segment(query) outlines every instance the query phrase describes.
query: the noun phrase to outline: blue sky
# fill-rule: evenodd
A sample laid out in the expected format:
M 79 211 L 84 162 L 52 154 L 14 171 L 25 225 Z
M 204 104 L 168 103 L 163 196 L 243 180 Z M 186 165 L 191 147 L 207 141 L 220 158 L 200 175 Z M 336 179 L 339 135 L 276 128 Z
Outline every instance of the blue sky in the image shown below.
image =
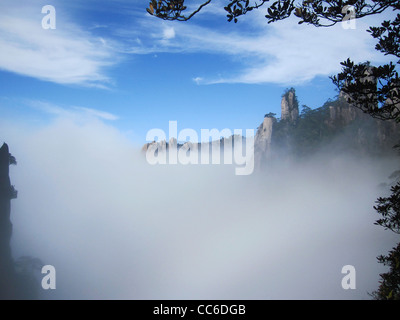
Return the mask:
M 241 18 L 237 24 L 227 22 L 223 8 L 224 1 L 215 0 L 189 22 L 166 22 L 146 14 L 147 1 L 123 0 L 96 1 L 92 0 L 78 1 L 0 0 L 0 110 L 2 122 L 23 123 L 30 126 L 41 126 L 62 115 L 71 114 L 94 117 L 115 127 L 137 145 L 144 144 L 147 131 L 153 128 L 167 129 L 169 120 L 178 120 L 178 129 L 191 128 L 199 132 L 201 128 L 234 129 L 257 128 L 266 112 L 275 112 L 279 117 L 281 96 L 286 87 L 295 87 L 300 103 L 315 109 L 336 95 L 335 89 L 328 77 L 340 71 L 340 62 L 350 57 L 358 62 L 368 60 L 378 64 L 387 60 L 374 49 L 375 42 L 365 30 L 368 25 L 377 25 L 383 16 L 357 21 L 356 29 L 344 29 L 340 24 L 332 28 L 318 28 L 297 24 L 296 18 L 267 25 L 263 10 L 254 11 Z M 49 4 L 56 8 L 56 30 L 42 29 L 42 7 Z

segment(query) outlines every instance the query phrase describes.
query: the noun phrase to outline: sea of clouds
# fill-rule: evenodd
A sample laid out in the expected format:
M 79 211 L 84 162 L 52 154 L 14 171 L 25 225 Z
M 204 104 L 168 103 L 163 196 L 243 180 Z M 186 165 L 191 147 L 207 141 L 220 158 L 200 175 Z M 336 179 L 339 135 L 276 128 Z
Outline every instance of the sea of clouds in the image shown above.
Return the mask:
M 375 260 L 378 255 L 387 253 L 397 242 L 395 235 L 372 223 L 379 218 L 373 207 L 376 197 L 389 193 L 389 187 L 381 185 L 396 168 L 396 159 L 378 159 L 356 158 L 342 154 L 331 156 L 321 154 L 306 162 L 283 161 L 272 165 L 263 172 L 256 171 L 250 176 L 236 176 L 232 165 L 149 165 L 140 151 L 125 135 L 109 124 L 94 118 L 78 118 L 60 116 L 45 125 L 30 126 L 11 121 L 1 123 L 0 136 L 8 145 L 19 163 L 10 170 L 11 181 L 19 192 L 18 198 L 12 201 L 12 217 L 13 227 L 12 248 L 14 258 L 31 255 L 56 268 L 56 290 L 40 290 L 43 299 L 370 299 L 369 293 L 378 288 L 379 274 L 387 270 Z M 344 275 L 341 271 L 344 265 L 354 265 L 356 272 L 356 289 L 344 290 L 340 284 Z

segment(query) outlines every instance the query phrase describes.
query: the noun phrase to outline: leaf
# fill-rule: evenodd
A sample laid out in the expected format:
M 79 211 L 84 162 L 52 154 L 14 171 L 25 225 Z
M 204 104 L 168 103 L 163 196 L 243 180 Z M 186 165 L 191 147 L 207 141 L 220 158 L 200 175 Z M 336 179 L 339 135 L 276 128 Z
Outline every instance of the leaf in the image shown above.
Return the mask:
M 149 8 L 146 9 L 149 14 L 154 15 L 154 9 L 151 3 L 149 7 Z
M 302 15 L 302 9 L 300 8 L 296 8 L 295 11 L 294 15 L 298 17 L 301 17 Z

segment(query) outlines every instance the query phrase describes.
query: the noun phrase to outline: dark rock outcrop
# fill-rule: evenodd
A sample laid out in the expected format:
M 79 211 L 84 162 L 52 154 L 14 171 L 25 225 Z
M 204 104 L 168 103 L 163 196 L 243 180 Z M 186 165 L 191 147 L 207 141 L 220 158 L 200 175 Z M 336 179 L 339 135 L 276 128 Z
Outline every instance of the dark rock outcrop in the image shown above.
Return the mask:
M 10 181 L 9 174 L 9 165 L 16 160 L 10 155 L 8 145 L 4 143 L 0 149 L 0 299 L 12 299 L 17 298 L 16 287 L 16 278 L 14 268 L 14 264 L 11 252 L 10 242 L 12 233 L 12 225 L 10 217 L 11 207 L 11 199 L 16 198 L 16 192 Z
M 24 300 L 37 299 L 39 296 L 39 283 L 34 273 L 41 269 L 42 263 L 39 259 L 30 257 L 21 257 L 14 262 L 10 243 L 12 235 L 13 227 L 11 220 L 11 200 L 17 198 L 17 192 L 11 183 L 9 175 L 9 166 L 16 163 L 15 159 L 9 152 L 8 144 L 4 143 L 0 149 L 0 300 L 16 300 L 14 299 Z

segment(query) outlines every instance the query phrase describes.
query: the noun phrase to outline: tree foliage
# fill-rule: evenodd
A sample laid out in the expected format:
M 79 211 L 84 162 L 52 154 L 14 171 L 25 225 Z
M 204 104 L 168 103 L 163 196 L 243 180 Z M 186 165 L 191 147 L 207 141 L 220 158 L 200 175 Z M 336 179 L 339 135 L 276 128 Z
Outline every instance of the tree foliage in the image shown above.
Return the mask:
M 264 118 L 274 118 L 276 115 L 276 113 L 268 112 L 270 113 L 265 114 Z
M 380 275 L 381 277 L 380 285 L 377 291 L 373 292 L 372 296 L 378 300 L 400 300 L 400 242 L 396 247 L 391 250 L 386 256 L 382 255 L 378 257 L 378 261 L 384 265 L 389 267 L 389 271 L 386 273 Z
M 388 197 L 379 197 L 376 202 L 378 204 L 373 208 L 383 217 L 377 220 L 375 224 L 379 225 L 396 233 L 400 235 L 400 201 L 399 203 L 400 195 L 400 181 L 397 184 L 391 187 L 391 195 Z
M 400 300 L 400 243 L 398 243 L 397 247 L 393 248 L 387 255 L 381 255 L 377 258 L 379 263 L 389 267 L 389 271 L 380 275 L 381 279 L 379 288 L 372 295 L 375 299 L 382 300 Z M 383 218 L 378 219 L 375 224 L 379 225 L 400 235 L 400 181 L 397 184 L 391 187 L 391 195 L 387 197 L 381 197 L 377 199 L 375 209 Z
M 380 13 L 390 7 L 399 7 L 398 0 L 374 0 L 370 1 L 362 0 L 350 0 L 346 1 L 338 0 L 328 0 L 324 1 L 318 0 L 305 0 L 301 1 L 291 0 L 282 0 L 271 2 L 268 0 L 258 0 L 254 1 L 246 0 L 227 0 L 227 4 L 224 8 L 227 13 L 228 21 L 232 21 L 237 22 L 239 17 L 251 11 L 262 7 L 266 7 L 266 18 L 269 23 L 287 18 L 293 14 L 300 19 L 299 23 L 309 23 L 318 26 L 331 26 L 342 21 L 350 14 L 354 15 L 354 19 Z M 184 0 L 151 0 L 147 11 L 152 15 L 165 20 L 188 20 L 200 11 L 204 7 L 212 2 L 208 0 L 202 3 L 189 14 L 185 15 L 182 13 L 188 9 L 184 4 Z
M 184 4 L 184 0 L 151 0 L 147 9 L 148 13 L 164 20 L 169 20 L 186 21 L 193 17 L 197 13 L 204 7 L 209 4 L 212 0 L 208 0 L 200 5 L 197 9 L 193 11 L 188 15 L 184 15 L 183 13 L 188 8 Z
M 354 62 L 349 59 L 341 63 L 343 67 L 342 72 L 336 76 L 332 77 L 333 81 L 337 86 L 346 96 L 348 102 L 367 113 L 376 118 L 384 120 L 395 120 L 400 123 L 400 81 L 398 73 L 395 68 L 395 65 L 391 62 L 385 65 L 376 67 L 371 66 L 367 63 L 354 64 Z

